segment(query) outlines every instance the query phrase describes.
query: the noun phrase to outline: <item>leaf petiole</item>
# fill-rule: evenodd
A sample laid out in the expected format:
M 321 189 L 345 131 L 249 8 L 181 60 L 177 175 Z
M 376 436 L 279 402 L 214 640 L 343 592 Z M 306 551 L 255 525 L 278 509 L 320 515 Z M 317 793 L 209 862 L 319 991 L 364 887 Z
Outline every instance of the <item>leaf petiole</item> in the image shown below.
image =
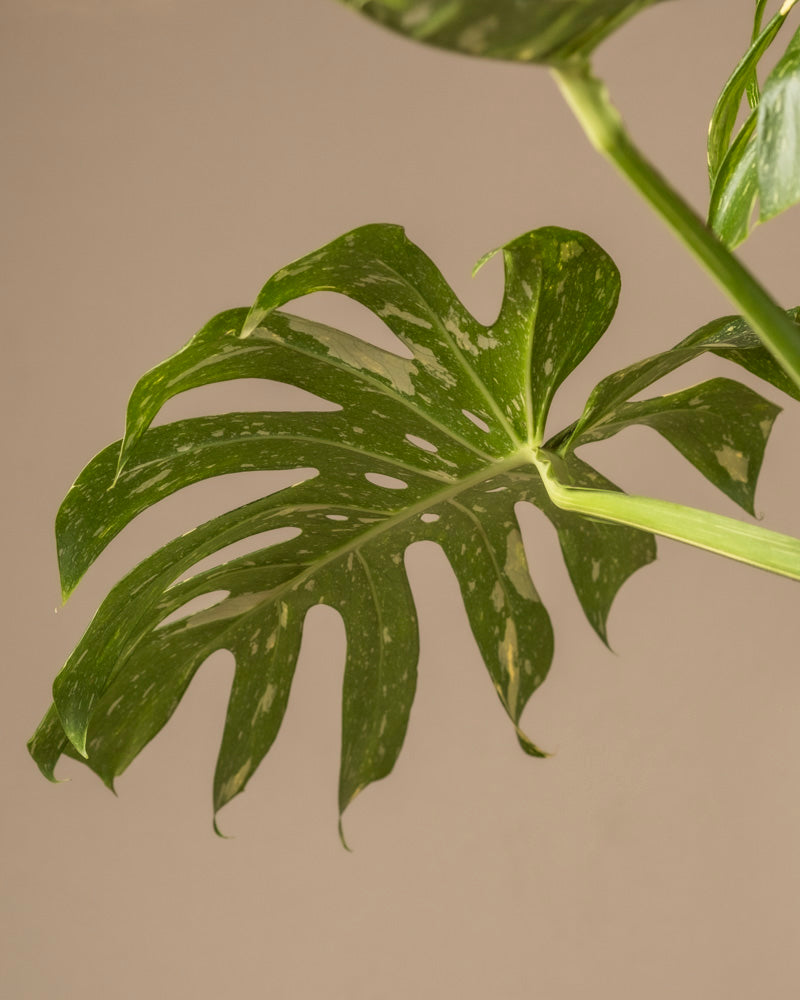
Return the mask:
M 561 509 L 651 532 L 793 579 L 800 580 L 800 540 L 725 516 L 667 501 L 609 491 L 573 487 L 561 482 L 553 468 L 559 457 L 538 449 L 533 458 L 551 501 Z

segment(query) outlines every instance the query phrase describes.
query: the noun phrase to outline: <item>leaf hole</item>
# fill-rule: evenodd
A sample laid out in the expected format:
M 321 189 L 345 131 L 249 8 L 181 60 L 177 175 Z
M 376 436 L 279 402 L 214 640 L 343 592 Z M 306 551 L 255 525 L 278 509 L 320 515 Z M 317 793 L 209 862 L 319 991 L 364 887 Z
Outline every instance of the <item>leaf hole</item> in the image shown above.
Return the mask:
M 326 514 L 325 517 L 330 520 L 335 521 L 345 521 L 349 520 L 348 515 L 336 514 Z
M 161 629 L 168 625 L 182 620 L 198 612 L 212 608 L 230 596 L 230 592 L 226 590 L 214 590 L 192 599 L 171 613 L 158 624 L 157 629 Z
M 481 418 L 470 411 L 462 409 L 462 414 L 476 426 L 485 433 L 490 433 L 490 428 L 486 421 Z
M 409 434 L 405 435 L 406 440 L 416 447 L 427 452 L 434 453 L 438 452 L 437 446 L 426 440 L 415 435 Z
M 196 387 L 167 401 L 153 421 L 153 426 L 163 425 L 180 419 L 235 412 L 290 412 L 297 411 L 320 412 L 333 412 L 341 410 L 341 406 L 311 392 L 293 385 L 275 380 L 254 378 L 240 378 L 233 381 L 226 381 Z
M 408 484 L 402 480 L 394 477 L 381 474 L 369 472 L 365 474 L 365 478 L 373 484 L 384 488 L 396 490 L 406 489 Z
M 415 356 L 401 339 L 394 334 L 383 319 L 366 306 L 343 293 L 327 291 L 318 291 L 306 295 L 293 301 L 292 307 L 287 303 L 281 309 L 294 308 L 313 322 L 317 322 L 351 334 L 373 345 L 410 360 Z
M 432 512 L 427 512 L 422 514 L 420 519 L 425 523 L 434 523 L 440 519 L 440 515 Z
M 202 560 L 192 567 L 190 576 L 182 578 L 183 580 L 193 577 L 199 573 L 220 566 L 229 561 L 265 548 L 285 542 L 295 538 L 301 534 L 301 529 L 292 526 L 271 529 L 249 536 L 245 539 L 224 547 Z

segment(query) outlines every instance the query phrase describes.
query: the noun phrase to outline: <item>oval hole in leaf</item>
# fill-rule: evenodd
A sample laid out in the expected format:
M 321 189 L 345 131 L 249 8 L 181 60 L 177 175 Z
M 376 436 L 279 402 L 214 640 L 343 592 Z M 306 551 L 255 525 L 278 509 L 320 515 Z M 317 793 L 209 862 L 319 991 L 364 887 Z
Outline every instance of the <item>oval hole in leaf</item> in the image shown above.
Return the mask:
M 248 379 L 243 378 L 196 387 L 167 401 L 153 421 L 153 427 L 185 418 L 218 413 L 245 412 L 273 412 L 294 411 L 333 412 L 341 410 L 341 406 L 303 389 L 275 380 L 254 378 Z
M 161 621 L 157 627 L 159 629 L 185 618 L 194 613 L 214 607 L 228 597 L 230 592 L 226 590 L 215 590 L 194 598 L 171 613 Z
M 397 478 L 377 473 L 365 473 L 365 478 L 375 485 L 389 489 L 399 490 L 407 488 L 407 483 Z
M 435 513 L 427 512 L 422 514 L 420 519 L 425 523 L 434 523 L 440 519 L 440 515 Z
M 220 549 L 212 555 L 200 561 L 192 567 L 191 573 L 181 579 L 189 579 L 198 573 L 221 565 L 226 562 L 259 550 L 288 541 L 297 537 L 301 533 L 301 529 L 294 527 L 289 526 L 273 529 L 252 535 L 247 538 Z
M 438 447 L 426 440 L 415 435 L 410 434 L 406 434 L 405 437 L 411 444 L 425 451 L 432 453 L 438 452 Z
M 324 516 L 329 520 L 336 521 L 346 521 L 349 519 L 347 515 L 337 514 L 328 514 Z
M 476 426 L 484 432 L 489 434 L 490 430 L 489 425 L 484 420 L 473 413 L 465 409 L 462 409 L 462 414 Z
M 413 359 L 413 354 L 397 336 L 391 331 L 384 321 L 365 306 L 343 294 L 335 292 L 314 292 L 281 306 L 282 311 L 294 312 L 307 318 L 354 335 L 376 346 L 408 359 Z

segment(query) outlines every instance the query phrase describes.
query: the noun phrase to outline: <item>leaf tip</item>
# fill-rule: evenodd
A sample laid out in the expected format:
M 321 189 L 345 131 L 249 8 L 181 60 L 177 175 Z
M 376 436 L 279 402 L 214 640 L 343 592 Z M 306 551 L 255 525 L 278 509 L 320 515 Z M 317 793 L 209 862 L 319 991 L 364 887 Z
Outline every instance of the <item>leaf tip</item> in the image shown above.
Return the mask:
M 213 823 L 213 830 L 216 836 L 222 839 L 226 840 L 231 839 L 235 839 L 233 835 L 229 835 L 222 832 L 219 826 L 217 819 L 217 814 L 215 811 L 213 818 L 212 825 Z
M 343 848 L 350 853 L 354 853 L 352 848 L 349 845 L 345 837 L 343 826 L 343 819 L 341 813 L 338 820 L 338 833 L 340 842 Z
M 473 267 L 471 273 L 473 278 L 475 277 L 487 262 L 503 249 L 501 246 L 493 249 L 482 255 Z
M 254 305 L 247 314 L 239 334 L 239 339 L 247 339 L 259 325 L 270 311 L 260 306 Z
M 84 760 L 88 760 L 89 755 L 87 748 L 87 727 L 85 726 L 79 728 L 73 725 L 66 724 L 62 718 L 62 725 L 64 733 L 72 746 L 75 750 Z
M 53 759 L 47 758 L 37 752 L 37 737 L 36 733 L 26 744 L 28 752 L 33 760 L 36 764 L 41 774 L 50 782 L 54 784 L 68 783 L 72 779 L 68 778 L 58 778 L 55 774 L 54 769 L 60 754 Z
M 531 741 L 523 731 L 517 725 L 516 730 L 517 739 L 520 745 L 523 750 L 527 755 L 542 759 L 546 759 L 553 755 L 550 752 L 544 751 Z

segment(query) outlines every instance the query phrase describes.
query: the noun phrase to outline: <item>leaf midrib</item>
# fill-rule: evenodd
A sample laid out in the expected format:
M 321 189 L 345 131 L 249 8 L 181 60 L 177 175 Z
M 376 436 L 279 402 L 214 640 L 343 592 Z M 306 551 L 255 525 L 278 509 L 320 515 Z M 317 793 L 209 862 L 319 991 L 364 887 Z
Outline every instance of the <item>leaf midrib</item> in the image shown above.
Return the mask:
M 360 549 L 377 537 L 396 528 L 404 522 L 434 506 L 447 502 L 467 490 L 480 483 L 522 467 L 535 467 L 532 451 L 527 447 L 523 447 L 506 459 L 461 480 L 449 487 L 410 506 L 367 529 L 354 539 L 328 552 L 325 557 L 312 564 L 297 576 L 264 593 L 266 597 L 248 610 L 233 618 L 230 625 L 215 636 L 213 641 L 206 644 L 209 654 L 220 647 L 219 639 L 224 638 L 230 629 L 237 628 L 252 615 L 261 610 L 264 604 L 278 600 L 286 591 L 296 590 L 327 567 L 352 552 L 359 554 Z M 185 622 L 192 622 L 192 628 L 202 625 L 204 612 L 200 611 Z M 208 612 L 220 608 L 218 604 Z
M 482 395 L 489 408 L 495 415 L 504 429 L 512 444 L 519 448 L 524 444 L 519 438 L 487 386 L 467 360 L 463 352 L 443 323 L 440 317 L 422 291 L 413 285 L 391 266 L 381 261 L 385 268 L 400 279 L 424 307 L 442 338 L 450 347 L 459 365 Z M 476 325 L 488 333 L 494 327 L 481 324 L 459 303 L 464 311 Z M 454 293 L 455 300 L 459 301 Z
M 411 411 L 417 418 L 421 417 L 431 426 L 442 432 L 446 437 L 467 449 L 484 460 L 494 460 L 496 456 L 489 454 L 437 419 L 416 404 L 412 400 L 385 383 L 378 380 L 365 369 L 359 369 L 329 355 L 323 358 L 316 354 L 284 339 L 265 326 L 259 325 L 253 333 L 260 329 L 269 335 L 269 341 L 305 357 L 312 358 L 335 369 L 346 373 L 374 388 L 380 393 L 393 399 L 405 408 Z M 339 334 L 351 335 L 332 327 L 299 316 L 305 323 L 314 323 Z M 383 348 L 376 348 L 393 358 L 403 357 Z M 414 360 L 422 364 L 422 359 L 415 355 Z M 291 314 L 280 312 L 281 316 L 291 316 Z M 512 444 L 521 443 L 513 439 Z M 337 403 L 345 410 L 346 406 Z M 267 320 L 268 316 L 260 322 Z

